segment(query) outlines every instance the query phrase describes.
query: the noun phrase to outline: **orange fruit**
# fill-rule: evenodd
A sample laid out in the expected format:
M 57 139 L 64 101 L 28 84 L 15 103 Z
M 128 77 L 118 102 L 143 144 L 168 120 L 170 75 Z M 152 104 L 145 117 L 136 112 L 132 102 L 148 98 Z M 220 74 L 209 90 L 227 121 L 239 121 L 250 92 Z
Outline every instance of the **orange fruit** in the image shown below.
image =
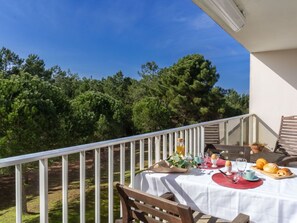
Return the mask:
M 259 169 L 263 170 L 264 165 L 266 165 L 268 163 L 267 160 L 264 159 L 264 158 L 261 158 L 257 159 L 256 163 L 256 167 Z

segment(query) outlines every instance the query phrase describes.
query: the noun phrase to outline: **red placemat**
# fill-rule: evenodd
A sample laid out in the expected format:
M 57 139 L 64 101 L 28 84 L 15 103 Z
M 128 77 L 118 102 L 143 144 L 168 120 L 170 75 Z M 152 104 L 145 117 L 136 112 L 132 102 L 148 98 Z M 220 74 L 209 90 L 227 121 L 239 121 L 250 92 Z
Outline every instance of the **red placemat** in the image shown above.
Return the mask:
M 222 186 L 237 189 L 250 189 L 258 187 L 262 185 L 263 184 L 263 180 L 261 178 L 260 180 L 251 182 L 241 178 L 236 184 L 229 181 L 226 178 L 222 173 L 217 173 L 212 175 L 212 180 L 218 184 Z
M 212 164 L 210 160 L 209 158 L 207 161 L 207 168 L 204 167 L 204 168 L 200 166 L 201 169 L 217 169 L 221 168 L 225 166 L 225 160 L 221 159 L 218 159 L 217 163 L 217 167 L 212 167 L 211 168 Z

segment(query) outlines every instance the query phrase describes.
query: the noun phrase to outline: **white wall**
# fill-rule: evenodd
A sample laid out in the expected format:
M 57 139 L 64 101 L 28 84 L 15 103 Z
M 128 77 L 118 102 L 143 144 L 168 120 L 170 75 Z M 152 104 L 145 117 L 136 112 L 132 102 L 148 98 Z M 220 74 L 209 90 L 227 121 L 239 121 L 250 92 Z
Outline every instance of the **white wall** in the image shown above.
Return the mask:
M 250 113 L 256 114 L 271 130 L 271 135 L 267 134 L 266 136 L 260 132 L 259 141 L 266 142 L 270 145 L 274 145 L 270 138 L 278 134 L 280 123 L 280 119 L 282 115 L 297 115 L 297 49 L 293 50 L 287 50 L 253 53 L 250 54 Z

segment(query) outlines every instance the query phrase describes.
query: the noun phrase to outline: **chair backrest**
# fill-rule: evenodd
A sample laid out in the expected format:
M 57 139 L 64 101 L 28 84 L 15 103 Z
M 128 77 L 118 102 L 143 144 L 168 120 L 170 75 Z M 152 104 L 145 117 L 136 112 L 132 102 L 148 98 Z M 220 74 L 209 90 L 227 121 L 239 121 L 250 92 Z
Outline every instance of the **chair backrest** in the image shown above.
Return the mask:
M 220 137 L 219 124 L 213 124 L 215 125 L 211 125 L 205 126 L 204 131 L 204 141 L 206 145 L 209 144 L 220 144 Z
M 281 121 L 280 129 L 278 139 L 276 143 L 275 151 L 276 150 L 283 150 L 289 155 L 293 156 L 293 155 L 297 156 L 297 116 L 288 116 L 286 117 L 282 116 Z
M 163 198 L 154 196 L 132 188 L 117 183 L 116 186 L 122 203 L 123 211 L 123 215 L 122 222 L 125 223 L 131 222 L 133 220 L 139 220 L 143 222 L 152 223 L 162 223 L 164 219 L 166 222 L 179 223 L 194 223 L 192 212 L 191 208 L 173 201 L 168 200 Z

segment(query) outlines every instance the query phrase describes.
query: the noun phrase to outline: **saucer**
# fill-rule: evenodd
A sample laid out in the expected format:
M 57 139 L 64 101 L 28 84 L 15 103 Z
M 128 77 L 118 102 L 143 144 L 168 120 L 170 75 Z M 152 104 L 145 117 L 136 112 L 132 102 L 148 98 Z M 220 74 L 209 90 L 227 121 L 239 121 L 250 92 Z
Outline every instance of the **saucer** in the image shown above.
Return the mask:
M 252 182 L 260 180 L 260 178 L 256 176 L 255 175 L 253 179 L 247 179 L 244 175 L 243 177 L 244 179 L 248 181 L 252 181 Z

